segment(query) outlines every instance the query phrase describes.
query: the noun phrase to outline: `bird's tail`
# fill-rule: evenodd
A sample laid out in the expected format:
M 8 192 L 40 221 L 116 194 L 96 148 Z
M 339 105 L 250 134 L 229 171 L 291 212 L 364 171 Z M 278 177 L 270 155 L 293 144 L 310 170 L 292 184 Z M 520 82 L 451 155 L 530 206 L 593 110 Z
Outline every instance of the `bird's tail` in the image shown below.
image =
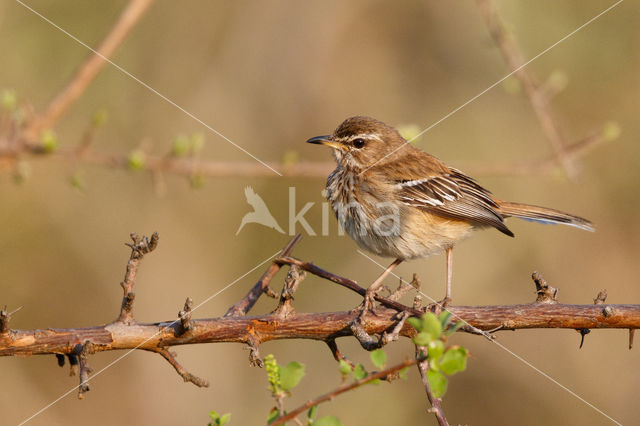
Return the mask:
M 595 229 L 591 222 L 583 218 L 554 209 L 518 203 L 508 202 L 500 202 L 500 213 L 505 217 L 511 216 L 530 221 L 546 224 L 562 224 L 593 232 Z

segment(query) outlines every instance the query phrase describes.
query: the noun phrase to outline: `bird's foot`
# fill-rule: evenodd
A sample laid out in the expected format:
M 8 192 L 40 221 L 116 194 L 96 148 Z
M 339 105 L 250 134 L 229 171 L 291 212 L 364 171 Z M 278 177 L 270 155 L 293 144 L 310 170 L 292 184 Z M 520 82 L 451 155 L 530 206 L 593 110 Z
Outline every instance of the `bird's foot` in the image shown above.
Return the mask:
M 376 291 L 369 291 L 372 289 L 368 289 L 365 294 L 363 302 L 354 310 L 359 312 L 359 318 L 362 319 L 367 313 L 378 316 L 375 311 L 375 299 Z
M 446 308 L 451 302 L 452 301 L 450 297 L 446 297 L 439 302 L 436 303 L 443 309 L 447 309 Z
M 427 306 L 427 312 L 432 312 L 437 315 L 440 315 L 441 312 L 447 309 L 448 305 L 452 302 L 450 297 L 446 297 L 440 301 L 436 301 L 432 303 Z

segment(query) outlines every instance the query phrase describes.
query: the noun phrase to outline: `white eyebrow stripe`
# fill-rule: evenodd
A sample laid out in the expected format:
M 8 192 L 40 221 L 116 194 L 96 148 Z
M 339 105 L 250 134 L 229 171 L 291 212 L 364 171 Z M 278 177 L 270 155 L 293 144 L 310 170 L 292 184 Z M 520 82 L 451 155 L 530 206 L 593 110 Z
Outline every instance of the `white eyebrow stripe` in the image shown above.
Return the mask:
M 360 133 L 362 134 L 349 135 L 351 136 L 340 138 L 339 138 L 334 139 L 338 142 L 347 143 L 351 142 L 356 139 L 361 138 L 366 140 L 367 139 L 375 139 L 379 141 L 382 141 L 381 137 L 377 134 L 373 133 Z

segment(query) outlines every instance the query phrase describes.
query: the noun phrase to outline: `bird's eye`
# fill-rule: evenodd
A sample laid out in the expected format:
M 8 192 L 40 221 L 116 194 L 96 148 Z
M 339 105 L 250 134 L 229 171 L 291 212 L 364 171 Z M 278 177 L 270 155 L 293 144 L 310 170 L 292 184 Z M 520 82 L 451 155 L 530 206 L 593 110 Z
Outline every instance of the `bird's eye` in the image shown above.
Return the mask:
M 352 141 L 354 148 L 362 148 L 365 144 L 365 140 L 362 138 L 357 138 Z

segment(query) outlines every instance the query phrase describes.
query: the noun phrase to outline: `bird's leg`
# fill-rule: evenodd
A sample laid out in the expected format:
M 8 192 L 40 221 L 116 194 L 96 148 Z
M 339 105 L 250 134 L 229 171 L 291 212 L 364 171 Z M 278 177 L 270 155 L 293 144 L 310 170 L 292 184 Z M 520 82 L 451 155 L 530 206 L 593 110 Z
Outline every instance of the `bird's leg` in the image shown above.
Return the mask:
M 364 297 L 364 301 L 360 308 L 361 312 L 361 316 L 367 311 L 373 312 L 373 308 L 375 301 L 374 297 L 381 286 L 384 280 L 394 268 L 398 266 L 402 261 L 401 259 L 395 259 L 383 272 L 368 288 Z
M 451 293 L 452 271 L 452 253 L 453 247 L 446 248 L 446 292 L 445 297 L 441 304 L 443 308 L 447 306 L 451 301 Z

